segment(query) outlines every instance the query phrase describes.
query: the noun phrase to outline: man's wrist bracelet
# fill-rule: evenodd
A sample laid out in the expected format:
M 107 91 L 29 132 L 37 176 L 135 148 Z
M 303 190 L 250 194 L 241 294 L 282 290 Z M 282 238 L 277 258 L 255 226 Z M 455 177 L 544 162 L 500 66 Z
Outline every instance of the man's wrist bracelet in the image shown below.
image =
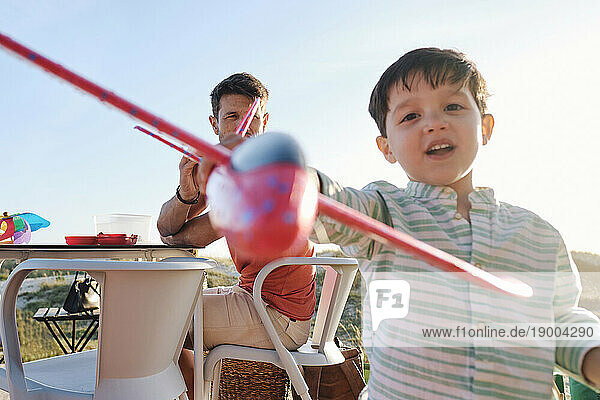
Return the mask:
M 180 190 L 180 185 L 179 185 L 176 190 L 176 196 L 179 201 L 184 204 L 189 205 L 197 204 L 199 200 L 200 194 L 200 192 L 198 192 L 196 196 L 191 200 L 185 200 L 181 197 Z

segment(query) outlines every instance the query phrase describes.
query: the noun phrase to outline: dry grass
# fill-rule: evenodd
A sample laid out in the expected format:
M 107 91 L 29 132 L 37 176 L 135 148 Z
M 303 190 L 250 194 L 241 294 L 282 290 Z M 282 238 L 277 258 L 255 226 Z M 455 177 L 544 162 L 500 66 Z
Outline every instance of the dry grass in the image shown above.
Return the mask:
M 591 311 L 595 314 L 600 317 L 600 255 L 589 253 L 577 252 L 573 252 L 572 257 L 580 272 L 583 290 L 579 305 Z
M 54 283 L 42 283 L 36 292 L 25 293 L 21 295 L 28 300 L 27 304 L 22 310 L 18 309 L 16 314 L 19 337 L 21 347 L 22 357 L 25 362 L 48 357 L 64 354 L 44 324 L 36 321 L 32 318 L 38 308 L 47 307 L 56 307 L 62 305 L 70 287 L 71 283 L 66 281 L 60 282 Z M 88 321 L 77 321 L 76 330 L 78 339 L 87 327 Z M 71 326 L 71 322 L 58 322 L 64 332 L 70 332 Z M 88 349 L 97 347 L 97 333 L 85 348 Z

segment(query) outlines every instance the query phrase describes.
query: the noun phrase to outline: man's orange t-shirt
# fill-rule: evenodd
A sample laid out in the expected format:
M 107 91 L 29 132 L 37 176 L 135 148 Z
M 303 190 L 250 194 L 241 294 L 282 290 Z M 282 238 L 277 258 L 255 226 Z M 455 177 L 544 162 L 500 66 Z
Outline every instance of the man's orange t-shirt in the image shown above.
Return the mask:
M 262 299 L 269 305 L 288 317 L 301 321 L 311 319 L 316 305 L 315 286 L 315 266 L 287 266 L 281 267 L 270 273 L 264 281 L 262 289 Z M 252 294 L 254 281 L 259 271 L 267 264 L 274 260 L 247 260 L 238 255 L 232 247 L 228 245 L 236 270 L 241 274 L 238 285 Z M 308 239 L 304 247 L 292 254 L 282 254 L 281 257 L 293 256 L 298 257 L 312 257 L 314 250 L 313 244 Z

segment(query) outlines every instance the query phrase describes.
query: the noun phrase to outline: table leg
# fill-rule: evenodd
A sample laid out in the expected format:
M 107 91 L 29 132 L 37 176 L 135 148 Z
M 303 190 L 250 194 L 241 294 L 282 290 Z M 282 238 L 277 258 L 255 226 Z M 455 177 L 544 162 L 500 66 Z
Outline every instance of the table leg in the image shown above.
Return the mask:
M 83 350 L 87 343 L 89 342 L 99 326 L 98 321 L 92 319 L 82 336 L 77 341 L 76 332 L 76 320 L 71 320 L 72 325 L 71 328 L 71 339 L 68 338 L 56 320 L 38 320 L 44 323 L 50 332 L 55 341 L 60 347 L 64 354 L 75 353 Z M 56 331 L 53 329 L 56 328 Z
M 72 322 L 71 342 L 71 348 L 73 353 L 76 352 L 75 340 L 76 330 L 76 322 L 74 319 Z
M 60 340 L 54 331 L 52 327 L 48 321 L 43 321 L 44 323 L 47 327 L 53 337 L 60 347 L 64 354 L 69 354 L 69 352 L 65 349 Z M 57 325 L 57 328 L 61 334 L 62 333 L 60 330 L 60 329 Z
M 75 347 L 75 352 L 79 352 L 83 351 L 83 350 L 94 334 L 98 328 L 99 325 L 97 320 L 92 320 L 88 326 L 88 327 L 82 336 L 77 343 Z

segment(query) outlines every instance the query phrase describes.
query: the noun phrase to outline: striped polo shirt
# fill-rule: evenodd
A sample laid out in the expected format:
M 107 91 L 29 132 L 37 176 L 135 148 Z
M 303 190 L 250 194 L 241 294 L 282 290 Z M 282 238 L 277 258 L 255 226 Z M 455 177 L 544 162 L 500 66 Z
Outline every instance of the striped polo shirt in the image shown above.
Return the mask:
M 384 181 L 371 183 L 361 190 L 343 187 L 319 172 L 322 193 L 413 237 L 493 273 L 508 273 L 532 286 L 535 295 L 529 299 L 520 299 L 496 293 L 465 281 L 455 274 L 443 272 L 396 249 L 382 245 L 326 216 L 319 216 L 311 239 L 322 242 L 328 241 L 340 245 L 345 254 L 359 259 L 360 270 L 367 287 L 374 281 L 406 281 L 410 286 L 407 315 L 401 318 L 383 319 L 373 333 L 369 290 L 363 300 L 363 338 L 370 364 L 369 399 L 551 399 L 552 375 L 554 362 L 582 381 L 581 368 L 584 355 L 592 347 L 600 345 L 598 341 L 552 342 L 543 346 L 522 346 L 508 340 L 485 346 L 467 340 L 449 341 L 424 337 L 423 329 L 439 327 L 453 328 L 500 324 L 524 326 L 529 323 L 600 323 L 591 312 L 577 307 L 581 286 L 578 273 L 574 267 L 559 233 L 549 224 L 531 212 L 496 200 L 492 188 L 478 188 L 468 196 L 471 203 L 470 222 L 456 212 L 457 194 L 450 188 L 410 181 L 404 190 Z

